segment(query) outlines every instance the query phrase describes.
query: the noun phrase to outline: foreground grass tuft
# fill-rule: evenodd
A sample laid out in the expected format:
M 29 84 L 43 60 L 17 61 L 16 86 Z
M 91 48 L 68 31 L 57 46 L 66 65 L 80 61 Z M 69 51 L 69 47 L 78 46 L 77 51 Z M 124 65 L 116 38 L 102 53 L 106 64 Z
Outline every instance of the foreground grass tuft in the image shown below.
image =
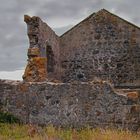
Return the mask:
M 50 126 L 43 128 L 37 126 L 29 125 L 11 124 L 1 123 L 0 126 L 0 140 L 140 140 L 140 134 L 138 133 L 133 133 L 129 131 L 114 130 L 108 129 L 107 130 L 101 129 L 93 129 L 87 128 L 89 127 L 80 130 L 56 128 L 52 126 Z

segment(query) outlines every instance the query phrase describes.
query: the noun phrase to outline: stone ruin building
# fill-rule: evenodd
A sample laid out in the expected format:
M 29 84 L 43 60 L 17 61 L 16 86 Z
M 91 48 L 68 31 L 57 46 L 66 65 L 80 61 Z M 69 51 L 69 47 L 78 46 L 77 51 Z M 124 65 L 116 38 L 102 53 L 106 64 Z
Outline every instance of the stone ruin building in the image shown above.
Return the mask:
M 19 118 L 25 123 L 30 123 L 42 125 L 52 124 L 56 126 L 69 127 L 67 126 L 78 127 L 90 126 L 93 127 L 114 127 L 133 130 L 140 130 L 140 28 L 121 18 L 111 13 L 104 9 L 103 9 L 95 13 L 94 13 L 66 32 L 62 36 L 57 36 L 51 28 L 38 17 L 32 17 L 25 15 L 24 19 L 27 24 L 27 30 L 30 46 L 28 50 L 28 62 L 23 77 L 23 81 L 0 80 L 0 110 L 12 113 Z
M 29 81 L 36 82 L 49 80 L 50 81 L 56 80 L 64 82 L 81 81 L 85 82 L 90 81 L 97 79 L 107 80 L 116 85 L 137 86 L 140 82 L 140 28 L 124 20 L 117 16 L 112 14 L 106 10 L 103 9 L 96 13 L 94 13 L 81 22 L 65 33 L 59 37 L 55 33 L 51 28 L 38 17 L 33 17 L 25 16 L 25 22 L 27 23 L 30 46 L 28 50 L 28 64 L 25 71 L 23 78 L 25 81 Z

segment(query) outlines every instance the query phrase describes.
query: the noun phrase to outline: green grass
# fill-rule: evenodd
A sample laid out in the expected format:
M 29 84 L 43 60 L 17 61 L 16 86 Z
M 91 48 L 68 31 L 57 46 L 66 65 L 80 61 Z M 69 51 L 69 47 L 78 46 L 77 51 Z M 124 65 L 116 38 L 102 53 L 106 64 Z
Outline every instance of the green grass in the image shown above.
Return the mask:
M 115 130 L 107 129 L 108 130 L 100 129 L 94 129 L 86 128 L 79 130 L 72 129 L 68 129 L 56 128 L 52 126 L 45 127 L 43 128 L 35 126 L 30 125 L 12 124 L 1 123 L 0 126 L 0 140 L 140 140 L 140 134 L 138 133 L 132 133 L 128 131 Z

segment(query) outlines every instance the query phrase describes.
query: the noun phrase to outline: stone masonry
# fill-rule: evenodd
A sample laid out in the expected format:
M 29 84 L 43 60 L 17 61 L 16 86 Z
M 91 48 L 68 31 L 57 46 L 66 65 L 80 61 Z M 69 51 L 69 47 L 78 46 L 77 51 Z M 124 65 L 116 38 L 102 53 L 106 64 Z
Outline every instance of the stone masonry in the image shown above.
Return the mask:
M 54 33 L 51 28 L 38 17 L 33 17 L 25 16 L 25 21 L 28 27 L 28 33 L 30 44 L 28 52 L 28 64 L 23 77 L 24 81 L 30 81 L 28 82 L 37 81 L 44 81 L 48 80 L 50 81 L 57 80 L 62 82 L 83 81 L 87 82 L 96 79 L 100 79 L 109 81 L 115 85 L 137 86 L 140 82 L 140 37 L 140 28 L 130 23 L 111 13 L 104 9 L 103 9 L 98 12 L 91 15 L 87 18 L 59 37 Z M 37 65 L 41 63 L 41 66 Z
M 23 77 L 23 81 L 0 80 L 0 111 L 5 112 L 9 112 L 19 118 L 22 122 L 43 125 L 53 124 L 53 125 L 61 127 L 72 127 L 79 128 L 87 126 L 96 127 L 115 127 L 123 129 L 135 130 L 140 130 L 140 28 L 111 13 L 104 9 L 103 9 L 95 13 L 94 13 L 65 33 L 61 36 L 57 36 L 51 28 L 38 17 L 31 17 L 27 15 L 24 16 L 24 20 L 27 24 L 27 31 L 30 45 L 28 51 L 28 62 Z
M 0 80 L 0 107 L 1 111 L 8 112 L 12 113 L 25 123 L 37 124 L 42 125 L 47 125 L 52 124 L 59 127 L 72 127 L 79 128 L 88 126 L 95 127 L 100 127 L 104 128 L 109 127 L 114 127 L 123 129 L 127 129 L 135 131 L 140 129 L 140 89 L 114 89 L 111 85 L 106 82 L 99 81 L 89 82 L 62 83 L 40 82 L 33 82 L 35 83 L 28 82 L 10 81 L 4 80 Z

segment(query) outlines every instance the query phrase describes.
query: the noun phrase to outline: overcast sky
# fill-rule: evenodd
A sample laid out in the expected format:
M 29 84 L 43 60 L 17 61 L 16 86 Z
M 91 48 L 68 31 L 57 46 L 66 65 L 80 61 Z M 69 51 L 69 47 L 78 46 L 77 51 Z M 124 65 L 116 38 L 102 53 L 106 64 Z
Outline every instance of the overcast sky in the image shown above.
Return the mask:
M 20 79 L 26 64 L 27 54 L 26 56 L 27 49 L 29 45 L 28 40 L 26 33 L 26 25 L 23 20 L 24 14 L 27 14 L 31 16 L 39 16 L 51 26 L 55 31 L 59 35 L 60 35 L 70 28 L 75 24 L 76 24 L 85 18 L 92 13 L 104 8 L 117 15 L 139 26 L 140 26 L 140 15 L 139 17 L 140 9 L 140 0 L 0 0 L 0 78 L 13 79 Z

